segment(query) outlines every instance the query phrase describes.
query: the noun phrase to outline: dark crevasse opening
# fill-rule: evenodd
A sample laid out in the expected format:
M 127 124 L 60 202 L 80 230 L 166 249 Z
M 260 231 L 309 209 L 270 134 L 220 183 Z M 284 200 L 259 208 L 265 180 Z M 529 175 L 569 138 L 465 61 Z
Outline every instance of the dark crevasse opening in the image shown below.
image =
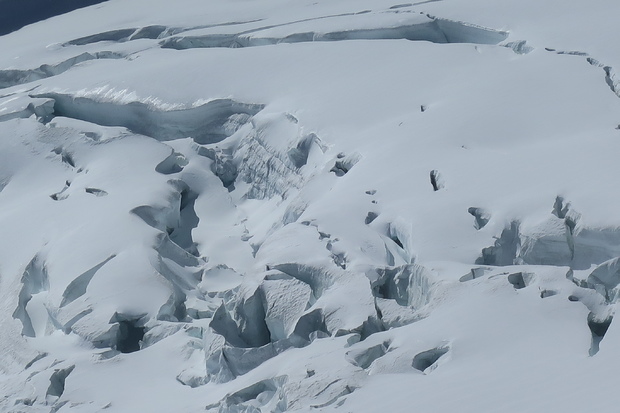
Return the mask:
M 140 350 L 140 342 L 143 340 L 145 332 L 145 327 L 137 326 L 135 321 L 131 320 L 124 320 L 119 322 L 119 328 L 117 338 L 116 349 L 123 353 L 131 353 Z
M 420 371 L 424 372 L 428 368 L 434 364 L 444 355 L 449 351 L 449 347 L 439 347 L 419 353 L 415 356 L 412 362 L 412 367 Z
M 71 366 L 64 369 L 56 369 L 52 374 L 50 378 L 50 383 L 46 393 L 47 396 L 52 396 L 57 398 L 61 397 L 65 390 L 65 382 L 70 373 L 74 370 L 75 366 Z
M 589 353 L 590 356 L 594 356 L 598 353 L 600 344 L 608 330 L 613 318 L 611 315 L 603 319 L 598 319 L 592 312 L 588 316 L 587 323 L 592 335 L 591 345 Z
M 46 0 L 0 0 L 0 35 L 4 35 L 10 33 L 30 24 L 34 23 L 81 8 L 101 3 L 107 0 L 56 0 L 52 1 Z

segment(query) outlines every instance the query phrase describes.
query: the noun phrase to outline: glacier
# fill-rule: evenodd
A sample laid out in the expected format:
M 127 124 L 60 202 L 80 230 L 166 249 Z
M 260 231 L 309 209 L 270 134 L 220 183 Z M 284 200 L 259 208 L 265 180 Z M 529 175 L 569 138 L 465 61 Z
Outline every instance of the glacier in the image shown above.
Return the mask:
M 432 0 L 401 4 L 386 0 L 289 1 L 109 0 L 66 12 L 27 16 L 32 23 L 13 31 L 1 18 L 0 69 L 0 412 L 182 412 L 245 413 L 324 412 L 496 412 L 612 410 L 620 330 L 613 317 L 620 294 L 620 223 L 613 181 L 620 174 L 616 149 L 620 150 L 620 85 L 614 68 L 620 66 L 616 1 Z M 16 13 L 1 1 L 0 12 Z

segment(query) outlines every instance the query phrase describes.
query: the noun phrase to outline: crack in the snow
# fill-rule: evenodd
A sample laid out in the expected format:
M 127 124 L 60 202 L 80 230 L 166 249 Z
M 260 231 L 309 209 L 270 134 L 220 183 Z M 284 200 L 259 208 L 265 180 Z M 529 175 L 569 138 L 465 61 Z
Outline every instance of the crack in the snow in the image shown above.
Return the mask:
M 89 98 L 57 93 L 47 93 L 31 96 L 37 98 L 43 97 L 53 100 L 53 116 L 62 116 L 94 123 L 103 126 L 120 126 L 125 127 L 133 132 L 154 138 L 161 141 L 166 141 L 190 136 L 198 143 L 202 144 L 219 142 L 228 136 L 224 126 L 230 117 L 236 114 L 246 114 L 252 116 L 261 111 L 265 105 L 259 104 L 248 104 L 229 99 L 215 99 L 201 105 L 184 109 L 164 110 L 152 107 L 146 103 L 136 101 L 127 103 L 103 102 Z
M 284 43 L 299 43 L 325 41 L 365 40 L 394 40 L 427 41 L 440 44 L 451 43 L 498 44 L 507 38 L 508 32 L 488 28 L 464 22 L 446 19 L 422 13 L 416 14 L 410 14 L 420 19 L 407 24 L 400 23 L 390 27 L 350 28 L 341 28 L 323 31 L 311 30 L 293 31 L 285 35 L 279 35 L 271 36 L 264 33 L 270 29 L 279 28 L 305 22 L 319 20 L 319 19 L 307 19 L 280 25 L 273 25 L 249 30 L 244 32 L 228 34 L 213 34 L 198 36 L 191 36 L 171 37 L 161 42 L 161 47 L 181 50 L 199 48 L 227 47 L 225 48 L 251 47 Z M 332 16 L 326 16 L 321 19 L 334 18 L 359 14 L 355 13 Z
M 549 52 L 555 53 L 559 55 L 569 55 L 573 56 L 586 57 L 586 62 L 595 67 L 600 68 L 604 71 L 605 75 L 605 81 L 609 88 L 616 96 L 620 98 L 620 81 L 616 77 L 614 68 L 612 66 L 606 65 L 598 60 L 590 56 L 587 52 L 571 50 L 569 51 L 557 50 L 553 48 L 547 48 L 546 46 L 545 50 Z
M 159 39 L 189 31 L 196 30 L 247 24 L 258 22 L 263 19 L 254 19 L 254 20 L 234 22 L 228 22 L 216 24 L 205 25 L 183 28 L 170 27 L 161 25 L 155 25 L 136 28 L 130 28 L 107 31 L 71 40 L 62 46 L 80 46 L 105 41 L 122 43 L 123 42 L 141 39 Z
M 109 51 L 103 51 L 92 53 L 86 52 L 53 65 L 44 64 L 34 69 L 12 69 L 0 70 L 0 89 L 6 88 L 47 78 L 58 75 L 67 71 L 78 64 L 86 61 L 102 59 L 121 59 L 127 57 L 123 54 Z

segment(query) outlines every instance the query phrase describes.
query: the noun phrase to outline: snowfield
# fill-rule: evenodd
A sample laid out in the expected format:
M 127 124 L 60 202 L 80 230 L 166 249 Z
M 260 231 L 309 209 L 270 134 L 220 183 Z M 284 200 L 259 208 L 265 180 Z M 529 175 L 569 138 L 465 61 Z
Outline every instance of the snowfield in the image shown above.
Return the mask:
M 620 85 L 615 68 L 620 66 L 620 3 L 609 0 L 433 0 L 400 4 L 392 0 L 289 1 L 111 0 L 26 26 L 0 38 L 0 412 L 193 412 L 234 413 L 335 412 L 560 412 L 615 411 L 616 374 L 620 367 L 620 327 L 613 320 L 620 293 L 620 216 L 616 186 L 620 173 Z

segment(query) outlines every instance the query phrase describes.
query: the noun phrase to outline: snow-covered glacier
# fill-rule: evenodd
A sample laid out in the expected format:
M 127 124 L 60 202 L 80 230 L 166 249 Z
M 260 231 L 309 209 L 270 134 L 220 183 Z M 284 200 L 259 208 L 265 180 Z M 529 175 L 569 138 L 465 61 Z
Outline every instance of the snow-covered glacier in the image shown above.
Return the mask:
M 390 0 L 212 0 L 109 0 L 33 23 L 0 39 L 0 412 L 182 412 L 245 413 L 324 412 L 552 412 L 615 411 L 615 378 L 620 365 L 620 329 L 613 318 L 620 293 L 620 217 L 614 183 L 620 176 L 620 85 L 615 68 L 620 67 L 619 3 L 613 1 L 441 0 L 400 3 Z M 0 12 L 15 12 L 4 0 Z

